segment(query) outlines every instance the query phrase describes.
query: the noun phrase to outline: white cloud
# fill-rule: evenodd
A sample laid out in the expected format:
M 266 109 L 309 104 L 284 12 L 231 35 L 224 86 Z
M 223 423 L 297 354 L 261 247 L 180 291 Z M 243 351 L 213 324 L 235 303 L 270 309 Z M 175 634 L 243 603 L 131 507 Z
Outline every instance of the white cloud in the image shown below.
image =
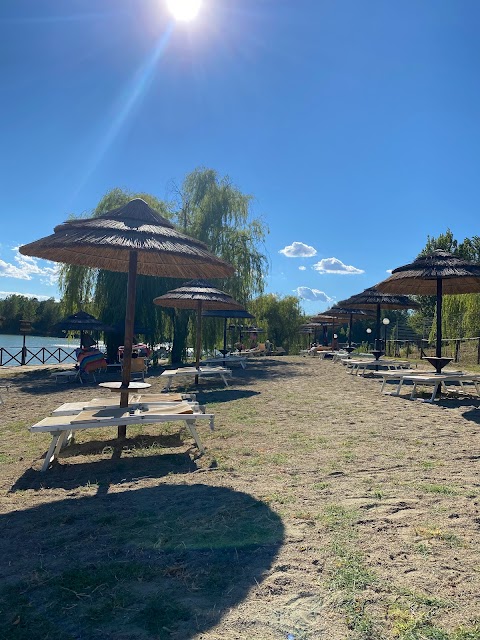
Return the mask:
M 283 249 L 279 250 L 279 252 L 287 257 L 292 258 L 300 258 L 313 257 L 318 253 L 314 247 L 305 244 L 301 242 L 293 242 L 292 244 L 287 246 Z
M 41 261 L 45 266 L 41 266 L 36 258 L 21 255 L 18 251 L 18 247 L 14 247 L 14 260 L 16 264 L 8 263 L 0 259 L 0 277 L 7 277 L 24 280 L 31 280 L 35 277 L 39 277 L 42 284 L 52 286 L 57 283 L 59 266 L 49 261 Z
M 324 302 L 328 303 L 334 301 L 327 294 L 319 290 L 310 288 L 305 286 L 301 286 L 294 289 L 294 291 L 298 297 L 302 299 L 311 301 Z
M 39 300 L 47 300 L 55 296 L 50 296 L 37 294 L 20 292 L 10 291 L 0 291 L 0 299 L 3 299 L 9 296 L 14 295 L 22 296 L 30 298 L 36 298 Z
M 0 277 L 9 277 L 18 279 L 31 280 L 31 277 L 21 269 L 12 264 L 7 263 L 0 259 Z
M 365 271 L 352 266 L 346 265 L 335 257 L 323 259 L 313 265 L 313 269 L 322 274 L 340 274 L 344 275 L 357 274 L 361 274 Z
M 387 269 L 386 272 L 390 274 L 392 274 L 393 269 L 392 271 L 392 269 Z
M 306 266 L 302 266 L 304 265 L 300 266 L 299 265 L 299 270 L 304 271 L 306 270 Z

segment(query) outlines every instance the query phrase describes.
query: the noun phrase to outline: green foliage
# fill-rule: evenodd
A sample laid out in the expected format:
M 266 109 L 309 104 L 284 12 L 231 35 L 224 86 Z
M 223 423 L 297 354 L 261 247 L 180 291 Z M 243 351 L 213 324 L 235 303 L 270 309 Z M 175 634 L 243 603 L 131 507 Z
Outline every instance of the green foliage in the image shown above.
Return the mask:
M 19 334 L 19 328 L 20 320 L 29 320 L 32 324 L 32 335 L 58 335 L 58 331 L 54 331 L 53 326 L 62 319 L 63 315 L 62 305 L 52 298 L 44 301 L 40 301 L 36 298 L 32 298 L 20 295 L 14 294 L 0 301 L 0 314 L 3 318 L 0 331 L 6 334 Z
M 299 332 L 300 325 L 305 321 L 300 306 L 298 298 L 294 296 L 290 296 L 280 297 L 274 294 L 267 294 L 254 299 L 249 306 L 251 313 L 255 316 L 257 325 L 264 329 L 264 338 L 269 340 L 277 347 L 282 347 L 288 350 L 298 343 L 300 337 Z

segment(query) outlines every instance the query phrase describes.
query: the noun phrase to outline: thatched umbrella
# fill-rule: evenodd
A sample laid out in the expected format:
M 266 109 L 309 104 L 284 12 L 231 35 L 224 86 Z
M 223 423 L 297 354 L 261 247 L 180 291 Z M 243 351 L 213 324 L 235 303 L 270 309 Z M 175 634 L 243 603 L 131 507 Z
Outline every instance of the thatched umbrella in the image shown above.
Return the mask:
M 153 300 L 154 304 L 166 307 L 172 307 L 182 309 L 195 309 L 197 312 L 197 324 L 195 358 L 195 367 L 199 367 L 201 352 L 201 336 L 202 312 L 209 309 L 216 310 L 222 309 L 243 310 L 242 305 L 237 302 L 228 294 L 214 287 L 209 283 L 203 280 L 192 280 L 184 285 L 161 296 L 157 297 Z
M 202 315 L 204 317 L 215 317 L 224 319 L 223 346 L 222 355 L 226 355 L 228 351 L 227 346 L 227 319 L 241 318 L 252 319 L 255 317 L 245 310 L 235 309 L 237 310 L 222 310 L 218 309 L 216 310 L 208 310 L 203 312 Z
M 335 324 L 336 318 L 328 314 L 328 310 L 324 312 L 320 313 L 316 316 L 310 318 L 310 323 L 320 323 L 324 329 L 324 345 L 328 344 L 328 336 L 327 338 L 328 330 L 327 325 L 330 324 L 332 325 L 332 350 L 335 346 Z
M 209 252 L 205 244 L 180 232 L 167 220 L 139 197 L 126 204 L 98 217 L 70 220 L 56 227 L 52 235 L 20 247 L 21 254 L 64 263 L 128 273 L 124 343 L 125 347 L 120 406 L 128 407 L 128 388 L 130 380 L 132 346 L 137 274 L 177 278 L 210 277 L 227 277 L 234 273 L 233 267 Z M 118 435 L 126 434 L 123 427 Z
M 55 328 L 64 331 L 80 331 L 80 347 L 84 346 L 84 331 L 111 331 L 113 328 L 96 319 L 93 315 L 81 310 L 65 318 L 61 321 L 55 324 Z
M 420 256 L 413 263 L 393 269 L 391 276 L 376 286 L 381 291 L 393 293 L 403 293 L 419 295 L 436 295 L 436 353 L 435 358 L 427 358 L 440 374 L 442 369 L 451 359 L 441 357 L 442 329 L 442 294 L 480 293 L 480 265 L 463 259 L 443 250 L 437 249 L 425 255 Z
M 299 333 L 303 334 L 307 334 L 309 336 L 313 335 L 314 343 L 317 339 L 317 332 L 324 327 L 324 323 L 311 321 L 300 325 L 299 329 Z
M 361 319 L 369 316 L 369 314 L 361 309 L 347 308 L 336 305 L 329 309 L 325 312 L 328 316 L 336 318 L 340 320 L 344 319 L 348 316 L 349 322 L 348 346 L 346 349 L 349 353 L 354 350 L 351 343 L 353 318 L 354 316 Z
M 366 310 L 376 310 L 376 316 L 375 350 L 373 352 L 377 360 L 382 353 L 380 349 L 380 323 L 381 309 L 393 310 L 418 308 L 418 304 L 406 295 L 390 295 L 382 292 L 376 287 L 371 287 L 358 294 L 352 296 L 346 300 L 338 302 L 338 307 Z

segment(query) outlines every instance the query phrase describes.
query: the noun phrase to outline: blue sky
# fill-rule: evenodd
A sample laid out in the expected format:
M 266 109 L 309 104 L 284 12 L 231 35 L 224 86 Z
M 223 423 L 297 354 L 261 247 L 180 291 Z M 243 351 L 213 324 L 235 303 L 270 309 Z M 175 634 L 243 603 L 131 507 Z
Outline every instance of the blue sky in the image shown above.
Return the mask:
M 480 83 L 478 74 L 480 5 L 477 0 L 336 0 L 206 0 L 195 23 L 174 23 L 160 0 L 2 0 L 0 8 L 2 82 L 0 102 L 2 129 L 0 164 L 2 204 L 0 248 L 0 297 L 10 292 L 58 297 L 54 265 L 20 256 L 15 247 L 47 235 L 70 214 L 91 211 L 106 191 L 117 186 L 169 198 L 184 176 L 198 166 L 210 167 L 229 177 L 242 191 L 255 197 L 253 210 L 271 229 L 266 243 L 271 265 L 267 290 L 282 295 L 300 292 L 304 311 L 312 314 L 385 278 L 387 270 L 408 262 L 423 248 L 428 235 L 438 235 L 450 227 L 458 240 L 478 234 L 480 122 Z

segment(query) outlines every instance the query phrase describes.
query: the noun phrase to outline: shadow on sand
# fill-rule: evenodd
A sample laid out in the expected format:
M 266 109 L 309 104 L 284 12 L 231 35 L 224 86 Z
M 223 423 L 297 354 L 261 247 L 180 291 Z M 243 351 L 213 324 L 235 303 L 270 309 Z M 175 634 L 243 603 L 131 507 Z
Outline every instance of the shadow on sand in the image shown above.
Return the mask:
M 2 614 L 0 621 L 0 637 L 12 640 L 119 640 L 161 640 L 197 637 L 218 623 L 226 612 L 244 599 L 252 586 L 260 583 L 277 555 L 284 533 L 280 518 L 265 505 L 248 495 L 225 488 L 199 485 L 164 485 L 91 497 L 82 497 L 57 501 L 1 516 L 0 564 L 2 568 L 0 594 Z

